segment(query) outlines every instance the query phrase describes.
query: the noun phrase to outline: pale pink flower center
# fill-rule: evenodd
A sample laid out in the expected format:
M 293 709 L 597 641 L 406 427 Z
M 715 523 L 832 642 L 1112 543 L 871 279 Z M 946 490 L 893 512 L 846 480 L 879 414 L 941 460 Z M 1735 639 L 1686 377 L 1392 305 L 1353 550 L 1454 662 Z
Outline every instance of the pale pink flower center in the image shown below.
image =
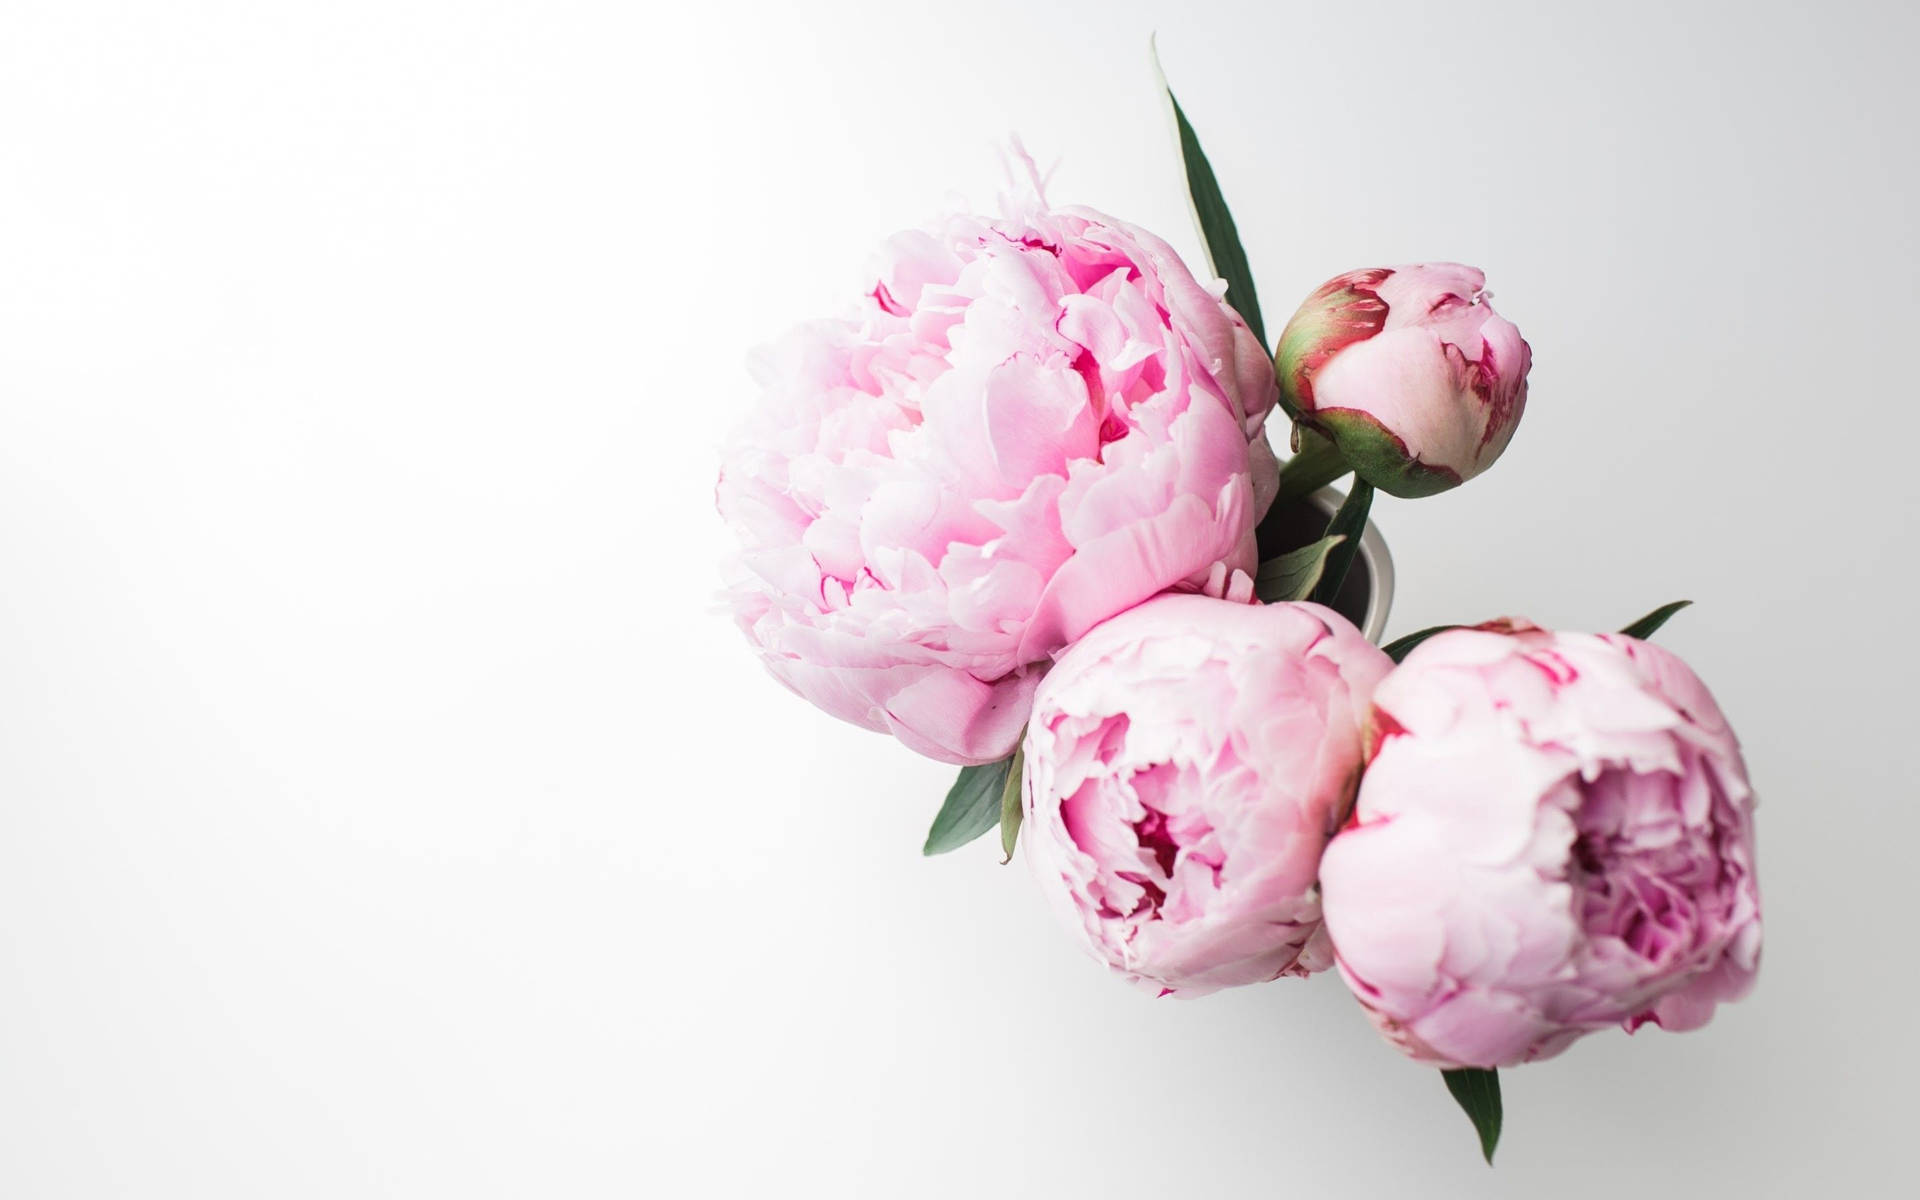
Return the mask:
M 1582 798 L 1574 817 L 1578 835 L 1572 849 L 1576 910 L 1589 939 L 1614 939 L 1655 969 L 1690 950 L 1702 926 L 1723 919 L 1731 893 L 1711 809 L 1726 805 L 1716 785 L 1706 784 L 1714 793 L 1706 811 L 1688 819 L 1685 788 L 1702 786 L 1709 773 L 1698 765 L 1686 778 L 1663 772 L 1638 773 L 1626 768 L 1611 768 L 1581 788 Z

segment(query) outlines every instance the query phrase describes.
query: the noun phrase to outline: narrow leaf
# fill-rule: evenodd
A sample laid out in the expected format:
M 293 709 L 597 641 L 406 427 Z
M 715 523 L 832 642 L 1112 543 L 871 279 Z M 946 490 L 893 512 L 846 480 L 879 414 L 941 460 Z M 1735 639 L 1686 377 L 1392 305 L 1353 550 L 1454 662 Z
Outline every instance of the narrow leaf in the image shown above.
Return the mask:
M 1437 625 L 1406 635 L 1387 644 L 1382 649 L 1396 663 L 1402 662 L 1415 648 L 1426 640 L 1440 633 L 1462 627 L 1454 625 Z
M 1645 640 L 1666 623 L 1669 618 L 1682 609 L 1690 605 L 1692 601 L 1680 600 L 1665 605 L 1649 613 L 1621 630 L 1622 634 L 1641 640 Z
M 1328 554 L 1345 539 L 1339 536 L 1325 537 L 1309 545 L 1283 554 L 1260 565 L 1254 579 L 1255 594 L 1265 603 L 1306 600 L 1322 577 Z
M 950 852 L 972 841 L 994 827 L 1000 820 L 1001 796 L 1014 758 L 1010 757 L 993 763 L 962 768 L 931 825 L 922 853 L 929 856 Z
M 1356 477 L 1350 492 L 1327 526 L 1326 537 L 1344 539 L 1328 555 L 1323 574 L 1312 595 L 1313 601 L 1331 606 L 1346 577 L 1359 548 L 1361 535 L 1365 527 L 1374 489 L 1364 480 Z
M 1194 131 L 1167 83 L 1156 52 L 1150 43 L 1155 72 L 1173 108 L 1190 200 L 1212 271 L 1227 282 L 1226 302 L 1241 316 L 1262 347 L 1268 346 L 1248 261 L 1216 177 Z
M 1485 1161 L 1491 1166 L 1501 1131 L 1503 1112 L 1498 1075 L 1496 1070 L 1473 1068 L 1442 1070 L 1443 1079 L 1449 1091 L 1468 1116 L 1477 1132 Z
M 1003 853 L 1002 865 L 1010 862 L 1016 845 L 1023 815 L 1022 800 L 1024 765 L 1024 750 L 1022 746 L 1016 748 L 999 800 L 999 820 Z

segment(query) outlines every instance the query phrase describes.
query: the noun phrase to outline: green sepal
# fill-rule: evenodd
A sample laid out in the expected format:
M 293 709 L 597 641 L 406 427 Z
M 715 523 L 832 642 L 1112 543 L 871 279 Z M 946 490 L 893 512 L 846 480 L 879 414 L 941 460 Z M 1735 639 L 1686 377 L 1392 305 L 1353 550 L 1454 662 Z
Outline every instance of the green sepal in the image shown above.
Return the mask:
M 1457 487 L 1463 480 L 1451 469 L 1426 465 L 1410 455 L 1405 444 L 1369 414 L 1349 409 L 1332 409 L 1315 412 L 1311 422 L 1334 441 L 1341 455 L 1351 464 L 1357 476 L 1390 495 L 1405 499 L 1423 498 Z

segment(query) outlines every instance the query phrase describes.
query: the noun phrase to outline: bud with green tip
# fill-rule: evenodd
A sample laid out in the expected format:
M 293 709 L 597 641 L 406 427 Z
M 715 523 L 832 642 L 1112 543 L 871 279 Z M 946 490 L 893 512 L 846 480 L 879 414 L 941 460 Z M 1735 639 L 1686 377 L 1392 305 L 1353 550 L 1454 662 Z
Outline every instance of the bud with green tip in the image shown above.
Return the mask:
M 1481 270 L 1459 264 L 1435 263 L 1351 271 L 1328 282 L 1309 297 L 1282 332 L 1276 357 L 1282 404 L 1297 423 L 1327 436 L 1360 477 L 1388 494 L 1412 499 L 1446 490 L 1485 470 L 1503 452 L 1524 410 L 1531 350 L 1514 325 L 1492 311 Z

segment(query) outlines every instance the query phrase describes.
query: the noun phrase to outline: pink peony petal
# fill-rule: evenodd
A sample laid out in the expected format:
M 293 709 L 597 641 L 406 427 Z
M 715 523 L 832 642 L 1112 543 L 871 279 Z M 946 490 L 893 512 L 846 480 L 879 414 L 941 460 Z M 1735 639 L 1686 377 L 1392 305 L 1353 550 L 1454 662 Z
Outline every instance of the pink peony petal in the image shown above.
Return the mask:
M 1188 995 L 1325 968 L 1329 961 L 1315 878 L 1321 854 L 1346 807 L 1360 767 L 1365 699 L 1392 663 L 1337 614 L 1312 604 L 1248 605 L 1197 595 L 1162 595 L 1100 624 L 1066 651 L 1039 687 L 1026 743 L 1025 854 L 1050 904 L 1096 958 L 1159 994 Z
M 824 709 L 947 761 L 984 762 L 1011 752 L 1039 671 L 1077 635 L 1160 591 L 1253 570 L 1253 525 L 1274 493 L 1278 472 L 1262 426 L 1277 397 L 1270 364 L 1243 322 L 1151 235 L 1089 210 L 1055 211 L 1030 192 L 1013 197 L 999 220 L 961 214 L 888 240 L 849 318 L 806 323 L 752 358 L 763 399 L 729 446 L 715 500 L 740 539 L 742 562 L 726 595 L 738 622 L 777 678 Z
M 1759 901 L 1753 873 L 1752 799 L 1737 743 L 1697 678 L 1670 652 L 1620 637 L 1554 633 L 1517 624 L 1441 634 L 1422 644 L 1375 692 L 1376 721 L 1389 729 L 1364 777 L 1351 826 L 1334 839 L 1320 866 L 1326 924 L 1344 977 L 1384 1034 L 1418 1060 L 1442 1066 L 1502 1066 L 1550 1057 L 1583 1034 L 1617 1024 L 1693 1029 L 1751 986 L 1760 953 Z

